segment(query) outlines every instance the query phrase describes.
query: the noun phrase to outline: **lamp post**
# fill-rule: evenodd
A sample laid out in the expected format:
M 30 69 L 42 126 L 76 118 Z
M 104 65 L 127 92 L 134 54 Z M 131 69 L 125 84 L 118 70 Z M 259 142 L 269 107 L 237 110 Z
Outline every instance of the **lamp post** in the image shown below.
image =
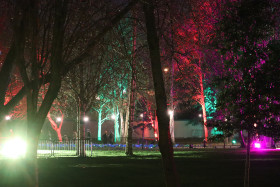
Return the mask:
M 79 156 L 83 157 L 86 157 L 85 144 L 85 122 L 86 124 L 89 120 L 90 119 L 86 116 L 83 116 L 83 117 L 81 121 L 81 126 L 82 134 L 81 145 L 80 149 L 81 149 L 80 151 L 81 155 Z
M 145 126 L 143 118 L 144 118 L 144 114 L 142 113 L 141 112 L 140 116 L 142 119 L 142 125 L 143 123 L 142 130 L 142 149 L 144 149 L 144 132 Z

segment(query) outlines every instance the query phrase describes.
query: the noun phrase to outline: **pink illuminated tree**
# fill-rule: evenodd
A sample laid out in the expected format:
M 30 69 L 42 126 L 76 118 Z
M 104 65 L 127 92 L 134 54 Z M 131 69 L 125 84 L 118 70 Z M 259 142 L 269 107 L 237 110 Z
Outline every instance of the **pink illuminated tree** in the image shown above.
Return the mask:
M 277 40 L 279 37 L 276 31 L 279 27 L 275 23 L 275 14 L 279 14 L 279 1 L 264 1 L 242 0 L 240 1 L 230 1 L 222 5 L 223 10 L 217 26 L 218 32 L 218 36 L 216 40 L 219 51 L 223 57 L 223 62 L 224 70 L 217 78 L 218 99 L 217 108 L 221 114 L 217 120 L 222 120 L 228 122 L 223 125 L 229 125 L 238 130 L 243 130 L 247 131 L 247 149 L 245 166 L 244 187 L 249 187 L 250 165 L 250 152 L 253 139 L 260 134 L 265 134 L 266 130 L 274 127 L 278 127 L 279 123 L 278 116 L 279 118 L 279 76 L 275 76 L 280 69 L 275 66 L 275 62 L 279 63 L 279 43 Z
M 209 69 L 207 65 L 211 59 L 210 57 L 215 52 L 210 48 L 211 40 L 215 35 L 214 23 L 215 23 L 216 6 L 215 2 L 211 3 L 206 0 L 201 1 L 191 1 L 190 6 L 190 17 L 179 18 L 181 22 L 174 23 L 175 30 L 174 39 L 174 43 L 175 47 L 174 52 L 174 57 L 177 63 L 175 67 L 175 76 L 176 84 L 180 85 L 177 89 L 178 95 L 176 96 L 185 97 L 184 101 L 193 100 L 201 105 L 205 140 L 207 141 L 208 137 L 207 120 L 207 112 L 205 102 L 205 93 L 204 89 Z

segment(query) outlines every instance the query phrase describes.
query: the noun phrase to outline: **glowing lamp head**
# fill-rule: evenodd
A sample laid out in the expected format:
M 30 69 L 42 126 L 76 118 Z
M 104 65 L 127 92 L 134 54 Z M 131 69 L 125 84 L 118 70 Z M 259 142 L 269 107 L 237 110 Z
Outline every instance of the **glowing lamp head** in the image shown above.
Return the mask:
M 56 120 L 57 122 L 61 122 L 62 121 L 61 117 L 57 117 Z
M 197 115 L 200 117 L 202 117 L 202 114 Z
M 261 148 L 261 144 L 257 142 L 255 144 L 254 142 L 254 147 L 257 148 Z
M 164 68 L 164 72 L 168 73 L 167 72 L 170 70 L 168 68 Z
M 5 120 L 10 120 L 12 118 L 9 116 L 5 116 Z
M 88 122 L 89 120 L 89 119 L 86 115 L 83 119 L 84 122 Z
M 144 115 L 142 114 L 140 114 L 140 116 L 142 119 Z
M 112 120 L 113 118 L 113 121 L 116 117 L 114 113 L 111 117 Z
M 169 110 L 168 113 L 171 117 L 174 113 L 174 111 L 173 110 Z
M 232 140 L 232 143 L 235 144 L 237 143 L 236 140 Z
M 19 138 L 14 138 L 7 141 L 6 141 L 2 148 L 2 154 L 4 157 L 11 158 L 17 158 L 24 157 L 26 153 L 26 146 L 27 148 L 26 142 L 22 140 Z

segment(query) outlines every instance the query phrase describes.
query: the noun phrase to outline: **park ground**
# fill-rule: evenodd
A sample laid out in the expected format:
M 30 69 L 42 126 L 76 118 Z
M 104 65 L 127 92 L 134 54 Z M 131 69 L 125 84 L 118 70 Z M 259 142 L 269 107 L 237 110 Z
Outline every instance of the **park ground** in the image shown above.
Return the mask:
M 164 178 L 162 170 L 161 159 L 160 154 L 158 149 L 139 150 L 134 150 L 135 156 L 129 157 L 125 156 L 123 150 L 94 150 L 95 156 L 88 158 L 77 158 L 73 157 L 63 158 L 38 158 L 39 176 L 39 181 L 40 187 L 87 187 L 91 186 L 110 187 L 118 186 L 125 187 L 133 187 L 164 186 Z M 243 187 L 243 180 L 245 160 L 245 150 L 241 149 L 209 149 L 176 149 L 174 156 L 182 187 L 238 187 Z M 280 186 L 280 150 L 272 149 L 266 150 L 253 150 L 251 154 L 250 186 L 255 187 L 272 187 Z M 20 170 L 20 160 L 2 160 L 0 162 L 1 169 L 0 172 L 0 186 L 20 186 L 19 182 L 17 182 L 18 178 L 22 177 Z

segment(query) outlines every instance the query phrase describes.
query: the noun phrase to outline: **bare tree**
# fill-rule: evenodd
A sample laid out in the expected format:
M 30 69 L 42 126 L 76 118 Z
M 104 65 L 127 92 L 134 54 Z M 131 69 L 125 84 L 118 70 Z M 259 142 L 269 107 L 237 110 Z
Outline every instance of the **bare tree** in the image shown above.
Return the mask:
M 159 40 L 156 28 L 155 22 L 154 9 L 154 4 L 150 3 L 144 3 L 143 7 L 144 9 L 146 23 L 147 33 L 147 41 L 148 41 L 152 70 L 154 85 L 156 102 L 157 112 L 159 131 L 159 146 L 162 157 L 164 171 L 166 183 L 167 186 L 179 186 L 178 176 L 177 173 L 174 161 L 173 152 L 173 147 L 171 139 L 170 131 L 169 126 L 169 118 L 167 114 L 167 102 L 163 79 L 160 55 Z

